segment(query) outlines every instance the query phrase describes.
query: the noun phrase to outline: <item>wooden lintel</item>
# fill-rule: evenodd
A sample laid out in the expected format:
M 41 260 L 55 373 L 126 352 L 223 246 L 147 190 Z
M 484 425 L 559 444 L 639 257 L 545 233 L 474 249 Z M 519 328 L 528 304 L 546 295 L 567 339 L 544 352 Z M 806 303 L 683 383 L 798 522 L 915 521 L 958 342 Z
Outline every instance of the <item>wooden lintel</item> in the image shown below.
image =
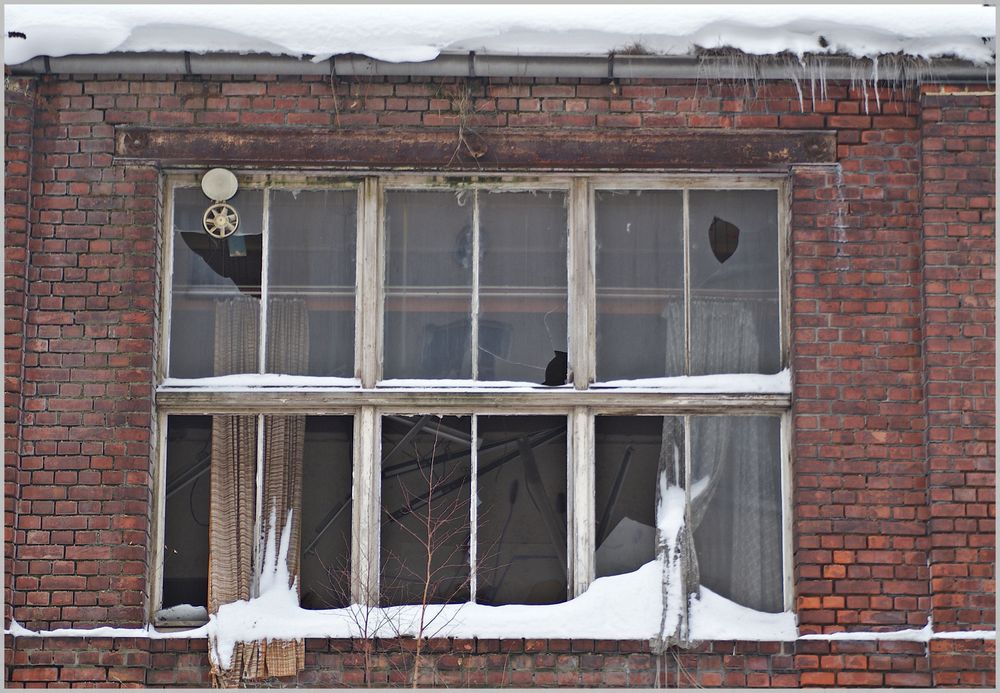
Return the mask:
M 254 129 L 154 128 L 121 125 L 116 132 L 116 156 L 122 160 L 151 161 L 163 166 L 298 167 L 377 170 L 478 171 L 552 170 L 558 171 L 741 170 L 779 170 L 791 165 L 833 163 L 836 159 L 836 136 L 827 131 L 596 129 L 503 129 L 461 134 L 458 129 L 382 129 L 328 130 L 293 128 Z

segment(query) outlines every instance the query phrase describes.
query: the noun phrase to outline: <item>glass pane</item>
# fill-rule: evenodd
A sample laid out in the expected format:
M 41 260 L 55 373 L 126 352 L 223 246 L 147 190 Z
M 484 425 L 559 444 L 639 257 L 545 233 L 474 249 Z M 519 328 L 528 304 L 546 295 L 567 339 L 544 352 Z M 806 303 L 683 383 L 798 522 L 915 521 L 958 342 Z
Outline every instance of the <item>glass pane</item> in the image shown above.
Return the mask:
M 228 202 L 239 212 L 240 222 L 237 232 L 227 239 L 217 240 L 207 234 L 202 225 L 203 214 L 212 202 L 199 189 L 186 188 L 174 190 L 174 223 L 169 376 L 184 378 L 258 372 L 259 319 L 262 261 L 262 192 L 258 190 L 241 190 Z
M 471 417 L 387 416 L 382 421 L 381 601 L 382 605 L 466 602 L 469 598 Z
M 207 607 L 208 575 L 208 553 L 212 419 L 208 416 L 170 416 L 167 425 L 166 473 L 165 484 L 162 604 L 163 609 L 184 605 Z
M 546 604 L 567 600 L 567 475 L 566 418 L 558 416 L 479 416 L 478 421 L 479 446 L 478 467 L 477 602 L 485 604 Z
M 268 372 L 309 375 L 350 377 L 354 375 L 354 333 L 357 190 L 292 191 L 272 190 L 270 203 L 268 340 L 266 366 Z
M 596 372 L 598 381 L 681 375 L 684 369 L 683 266 L 683 239 L 682 194 L 678 191 L 597 191 L 595 200 L 597 309 L 596 320 L 597 361 Z
M 691 374 L 725 373 L 774 373 L 780 370 L 779 334 L 777 192 L 773 190 L 743 190 L 739 191 L 690 191 L 690 217 L 692 313 Z
M 566 194 L 561 192 L 515 193 L 484 193 L 479 194 L 480 242 L 480 299 L 478 379 L 524 381 L 542 383 L 545 379 L 546 366 L 555 356 L 556 351 L 567 352 L 567 225 Z M 559 384 L 565 381 L 566 370 L 563 366 Z
M 306 609 L 340 608 L 350 604 L 351 536 L 353 449 L 353 419 L 349 416 L 311 416 L 306 418 L 305 436 L 302 457 L 303 472 L 301 516 L 300 603 Z
M 665 417 L 623 417 L 599 416 L 595 419 L 595 488 L 596 498 L 595 519 L 596 577 L 620 574 L 633 571 L 655 558 L 655 509 L 658 465 Z
M 387 240 L 385 306 L 384 378 L 471 378 L 471 304 L 473 267 L 472 194 L 464 191 L 389 191 L 386 195 L 386 234 Z
M 691 515 L 702 585 L 726 598 L 753 609 L 770 612 L 783 611 L 780 446 L 780 419 L 776 417 L 691 417 L 692 454 Z

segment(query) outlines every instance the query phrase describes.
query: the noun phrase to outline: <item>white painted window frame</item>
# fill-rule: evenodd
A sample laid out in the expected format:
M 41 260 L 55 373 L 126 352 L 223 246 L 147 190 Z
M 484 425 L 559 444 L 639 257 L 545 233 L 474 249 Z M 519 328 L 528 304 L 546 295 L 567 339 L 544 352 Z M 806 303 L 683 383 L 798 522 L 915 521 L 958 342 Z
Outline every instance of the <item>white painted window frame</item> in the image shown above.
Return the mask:
M 605 415 L 684 416 L 686 428 L 691 415 L 767 415 L 781 418 L 781 452 L 783 595 L 786 611 L 793 608 L 791 493 L 791 397 L 787 392 L 700 394 L 589 388 L 595 380 L 596 346 L 596 248 L 594 210 L 596 190 L 682 190 L 684 202 L 685 323 L 690 324 L 688 190 L 775 189 L 778 199 L 779 312 L 781 364 L 789 366 L 790 270 L 789 216 L 790 186 L 787 174 L 547 174 L 463 175 L 336 172 L 246 173 L 239 176 L 241 188 L 264 188 L 262 296 L 266 296 L 269 189 L 358 189 L 355 338 L 355 386 L 221 390 L 206 386 L 173 387 L 164 383 L 169 367 L 174 190 L 199 185 L 201 175 L 182 171 L 164 174 L 163 232 L 160 239 L 162 265 L 155 426 L 153 540 L 150 582 L 149 618 L 152 623 L 162 597 L 166 417 L 176 414 L 270 414 L 353 415 L 354 423 L 351 596 L 355 603 L 378 604 L 379 582 L 381 418 L 386 415 L 444 414 L 473 416 L 478 415 L 557 414 L 567 416 L 567 497 L 568 501 L 567 554 L 570 599 L 584 592 L 594 579 L 595 486 L 593 457 L 595 416 Z M 572 388 L 506 391 L 502 388 L 389 388 L 380 386 L 384 312 L 385 240 L 385 192 L 400 189 L 458 189 L 462 187 L 497 190 L 565 190 L 568 196 L 567 250 L 569 363 L 573 373 Z M 266 300 L 262 300 L 260 364 L 263 369 L 266 333 Z M 262 480 L 258 469 L 256 538 L 260 536 Z M 475 536 L 475 502 L 469 519 Z M 685 344 L 685 364 L 690 357 L 690 343 Z M 474 556 L 470 568 L 475 589 Z

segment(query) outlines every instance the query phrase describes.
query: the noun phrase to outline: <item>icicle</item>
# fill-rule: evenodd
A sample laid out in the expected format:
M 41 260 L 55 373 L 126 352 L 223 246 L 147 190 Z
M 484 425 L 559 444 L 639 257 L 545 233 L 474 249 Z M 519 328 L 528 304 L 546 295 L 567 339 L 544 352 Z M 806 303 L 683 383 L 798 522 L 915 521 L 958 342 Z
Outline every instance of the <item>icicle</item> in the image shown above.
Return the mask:
M 877 112 L 881 113 L 880 98 L 878 91 L 879 61 L 877 54 L 873 59 L 872 81 L 876 100 Z
M 791 72 L 790 77 L 795 87 L 798 97 L 800 108 L 800 112 L 804 112 L 804 98 L 801 86 L 797 75 L 793 72 Z
M 863 94 L 864 111 L 866 115 L 869 114 L 869 103 L 867 81 L 863 75 L 861 78 L 861 87 Z
M 813 112 L 815 113 L 816 109 L 816 90 L 815 67 L 815 62 L 810 60 L 808 68 L 809 70 L 809 75 L 811 99 Z

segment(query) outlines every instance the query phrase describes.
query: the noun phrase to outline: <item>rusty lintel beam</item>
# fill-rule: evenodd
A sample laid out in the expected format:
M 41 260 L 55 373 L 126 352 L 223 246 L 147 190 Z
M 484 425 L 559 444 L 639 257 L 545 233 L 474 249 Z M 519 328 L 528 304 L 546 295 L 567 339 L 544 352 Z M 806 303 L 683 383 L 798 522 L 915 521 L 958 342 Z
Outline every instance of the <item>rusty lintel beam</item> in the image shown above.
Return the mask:
M 150 161 L 166 166 L 331 167 L 345 169 L 396 169 L 476 171 L 559 170 L 779 169 L 795 164 L 833 163 L 836 159 L 836 138 L 832 132 L 818 131 L 621 130 L 519 129 L 492 130 L 460 137 L 458 129 L 413 129 L 329 130 L 290 128 L 258 129 L 167 129 L 121 126 L 116 131 L 116 156 L 123 160 Z

